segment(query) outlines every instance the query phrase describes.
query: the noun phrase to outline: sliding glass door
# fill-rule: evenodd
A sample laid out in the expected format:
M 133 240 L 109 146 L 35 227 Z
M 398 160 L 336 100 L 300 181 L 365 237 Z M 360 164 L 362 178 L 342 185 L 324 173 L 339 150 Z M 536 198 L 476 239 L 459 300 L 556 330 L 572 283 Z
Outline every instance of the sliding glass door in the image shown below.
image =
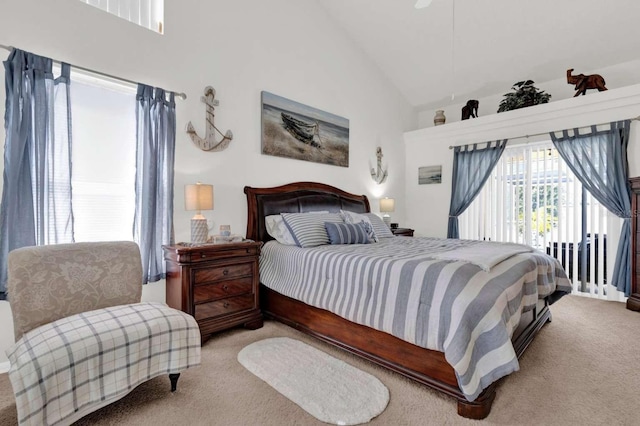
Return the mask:
M 487 183 L 477 198 L 460 217 L 460 238 L 523 243 L 555 257 L 561 262 L 573 282 L 574 293 L 615 300 L 623 300 L 623 295 L 606 283 L 613 267 L 621 221 L 598 203 L 582 186 L 558 154 L 552 143 L 548 141 L 507 147 Z

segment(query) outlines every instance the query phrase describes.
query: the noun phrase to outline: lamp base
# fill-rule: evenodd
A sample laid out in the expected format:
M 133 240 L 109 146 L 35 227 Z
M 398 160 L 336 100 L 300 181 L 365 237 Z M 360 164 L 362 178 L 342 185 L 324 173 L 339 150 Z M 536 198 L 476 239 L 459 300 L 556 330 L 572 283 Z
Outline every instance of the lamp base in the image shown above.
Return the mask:
M 195 219 L 191 219 L 191 244 L 203 244 L 207 242 L 208 238 L 208 227 L 206 219 L 197 219 L 193 218 Z
M 384 215 L 383 216 L 383 221 L 387 227 L 391 228 L 390 215 L 386 214 Z

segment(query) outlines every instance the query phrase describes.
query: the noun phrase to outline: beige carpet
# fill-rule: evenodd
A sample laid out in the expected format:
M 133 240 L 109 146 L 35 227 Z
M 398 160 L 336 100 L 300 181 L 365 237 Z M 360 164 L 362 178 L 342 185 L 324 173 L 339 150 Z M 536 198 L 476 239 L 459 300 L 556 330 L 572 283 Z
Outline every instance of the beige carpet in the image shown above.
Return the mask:
M 627 311 L 621 303 L 597 301 L 573 296 L 564 298 L 552 306 L 553 322 L 546 325 L 521 359 L 521 371 L 510 375 L 499 384 L 491 415 L 480 423 L 503 425 L 535 424 L 552 425 L 638 425 L 637 405 L 640 398 L 640 313 Z M 479 424 L 457 416 L 454 400 L 328 345 L 317 341 L 281 324 L 268 321 L 262 329 L 253 331 L 237 329 L 218 334 L 203 346 L 203 365 L 182 374 L 175 394 L 170 394 L 168 378 L 157 378 L 140 386 L 123 399 L 81 420 L 83 425 L 314 425 L 323 424 L 241 366 L 236 359 L 238 352 L 249 343 L 270 337 L 285 336 L 299 339 L 379 378 L 390 390 L 390 402 L 384 412 L 370 423 L 374 425 L 426 425 Z M 4 374 L 0 376 L 0 425 L 16 424 L 15 406 L 8 378 Z

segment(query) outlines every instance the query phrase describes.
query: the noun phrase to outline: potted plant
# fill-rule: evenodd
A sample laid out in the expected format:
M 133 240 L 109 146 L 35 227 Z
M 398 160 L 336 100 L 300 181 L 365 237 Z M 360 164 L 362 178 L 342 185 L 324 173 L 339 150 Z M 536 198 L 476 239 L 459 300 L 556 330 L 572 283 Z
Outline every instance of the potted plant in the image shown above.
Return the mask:
M 531 80 L 516 82 L 511 88 L 516 92 L 511 92 L 504 95 L 504 99 L 500 102 L 499 106 L 498 113 L 549 102 L 551 95 L 540 90 L 534 86 L 534 82 Z

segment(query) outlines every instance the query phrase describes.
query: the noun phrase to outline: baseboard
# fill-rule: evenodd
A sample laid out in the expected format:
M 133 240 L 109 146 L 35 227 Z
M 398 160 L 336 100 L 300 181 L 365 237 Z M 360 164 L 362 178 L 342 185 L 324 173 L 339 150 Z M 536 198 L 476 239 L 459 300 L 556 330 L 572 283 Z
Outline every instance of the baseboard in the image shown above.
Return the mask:
M 10 361 L 0 362 L 0 373 L 5 373 L 9 371 L 10 367 Z

